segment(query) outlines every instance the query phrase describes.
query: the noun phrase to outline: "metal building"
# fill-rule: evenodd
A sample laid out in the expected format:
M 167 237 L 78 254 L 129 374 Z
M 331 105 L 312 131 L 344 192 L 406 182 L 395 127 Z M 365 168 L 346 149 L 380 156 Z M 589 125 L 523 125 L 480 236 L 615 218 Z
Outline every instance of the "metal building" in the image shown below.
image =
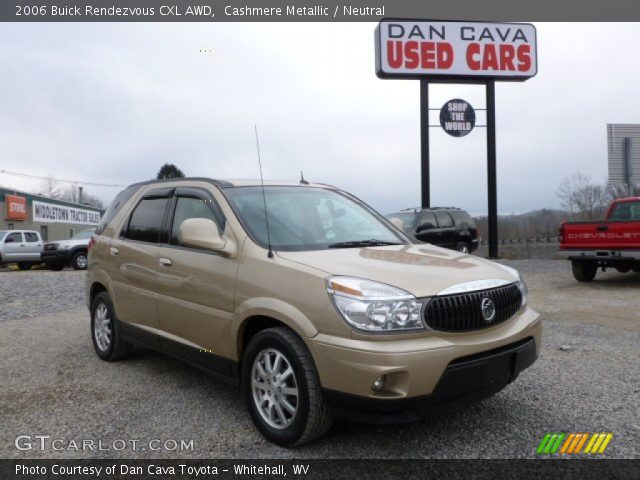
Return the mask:
M 608 166 L 609 183 L 631 186 L 640 186 L 640 124 L 607 124 Z
M 103 210 L 88 206 L 63 201 L 6 188 L 0 188 L 0 230 L 35 230 L 40 232 L 44 241 L 52 241 L 68 239 L 74 235 L 79 230 L 96 227 L 100 220 Z

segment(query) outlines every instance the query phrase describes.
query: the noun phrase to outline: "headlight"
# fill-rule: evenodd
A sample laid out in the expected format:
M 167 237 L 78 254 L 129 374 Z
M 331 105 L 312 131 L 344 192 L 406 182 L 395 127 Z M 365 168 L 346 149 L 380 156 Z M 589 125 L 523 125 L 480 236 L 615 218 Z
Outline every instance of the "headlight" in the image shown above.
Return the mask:
M 350 325 L 360 330 L 371 332 L 381 332 L 424 329 L 421 317 L 421 305 L 413 295 L 401 289 L 381 283 L 357 278 L 336 276 L 327 279 L 327 290 L 340 314 Z
M 519 280 L 517 284 L 522 296 L 521 309 L 527 307 L 528 287 L 523 277 L 518 274 L 519 278 Z
M 519 272 L 515 269 L 511 267 L 504 265 L 500 264 L 496 264 L 513 275 L 518 278 L 517 285 L 520 291 L 522 296 L 521 309 L 525 308 L 527 306 L 528 288 L 526 283 L 524 279 Z

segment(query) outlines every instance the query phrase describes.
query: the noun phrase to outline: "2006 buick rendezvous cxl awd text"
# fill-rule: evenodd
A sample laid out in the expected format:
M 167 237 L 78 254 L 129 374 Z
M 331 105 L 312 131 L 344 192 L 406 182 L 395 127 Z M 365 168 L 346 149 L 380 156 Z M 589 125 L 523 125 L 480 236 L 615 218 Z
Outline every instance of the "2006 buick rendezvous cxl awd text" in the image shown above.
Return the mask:
M 415 244 L 387 220 L 353 196 L 332 186 L 268 182 L 262 190 L 259 182 L 183 179 L 135 184 L 122 191 L 105 214 L 90 249 L 87 289 L 93 341 L 97 354 L 106 361 L 120 360 L 130 353 L 134 344 L 164 351 L 240 386 L 255 425 L 269 440 L 281 446 L 299 445 L 316 439 L 328 429 L 334 416 L 383 423 L 413 420 L 447 412 L 498 392 L 536 359 L 540 346 L 541 325 L 537 313 L 527 306 L 527 287 L 515 270 L 485 260 L 427 244 Z

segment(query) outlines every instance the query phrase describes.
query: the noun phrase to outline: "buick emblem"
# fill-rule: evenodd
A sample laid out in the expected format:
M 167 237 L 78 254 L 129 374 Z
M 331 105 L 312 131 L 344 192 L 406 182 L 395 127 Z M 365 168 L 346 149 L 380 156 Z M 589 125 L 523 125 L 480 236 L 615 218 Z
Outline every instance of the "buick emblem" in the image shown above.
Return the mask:
M 494 302 L 490 298 L 486 297 L 481 301 L 481 312 L 484 319 L 488 324 L 493 321 L 495 317 L 496 313 L 496 308 Z

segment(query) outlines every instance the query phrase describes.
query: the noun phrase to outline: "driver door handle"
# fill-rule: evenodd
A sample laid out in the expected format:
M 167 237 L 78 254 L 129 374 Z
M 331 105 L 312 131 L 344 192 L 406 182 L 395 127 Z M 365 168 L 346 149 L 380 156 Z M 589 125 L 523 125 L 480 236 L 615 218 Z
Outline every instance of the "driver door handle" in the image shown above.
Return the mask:
M 171 260 L 167 258 L 162 257 L 160 258 L 159 259 L 159 264 L 163 266 L 170 266 L 172 265 L 172 261 Z
M 110 255 L 115 256 L 117 256 L 119 254 L 119 250 L 117 248 L 113 247 L 111 247 L 109 251 L 110 251 Z

